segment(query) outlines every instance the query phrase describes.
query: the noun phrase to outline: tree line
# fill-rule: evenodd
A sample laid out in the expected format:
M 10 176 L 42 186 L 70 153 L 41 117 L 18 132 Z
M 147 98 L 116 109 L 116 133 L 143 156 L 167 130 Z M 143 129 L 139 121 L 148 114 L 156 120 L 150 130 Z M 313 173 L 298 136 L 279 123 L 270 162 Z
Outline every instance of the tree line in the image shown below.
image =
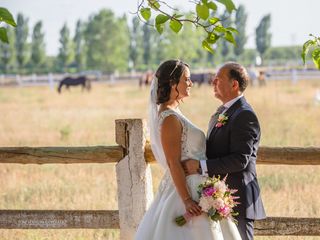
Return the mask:
M 162 60 L 170 58 L 181 58 L 195 68 L 206 68 L 231 60 L 240 61 L 244 64 L 254 64 L 258 54 L 265 62 L 274 59 L 299 59 L 300 51 L 299 47 L 277 48 L 271 48 L 271 35 L 270 31 L 271 15 L 267 15 L 262 18 L 256 29 L 255 35 L 256 43 L 256 49 L 244 49 L 248 37 L 246 32 L 247 14 L 244 6 L 240 5 L 237 10 L 232 14 L 225 10 L 220 16 L 222 26 L 232 26 L 239 31 L 235 36 L 236 46 L 227 41 L 221 41 L 215 45 L 215 54 L 213 55 L 203 49 L 199 42 L 204 36 L 202 31 L 191 24 L 185 24 L 182 31 L 178 34 L 168 31 L 164 32 L 159 36 L 157 31 L 149 26 L 148 22 L 144 23 L 136 16 L 130 19 L 125 15 L 117 17 L 111 9 L 103 9 L 89 17 L 86 21 L 78 20 L 75 27 L 75 33 L 71 35 L 69 26 L 65 23 L 60 30 L 58 55 L 49 57 L 46 53 L 45 33 L 42 21 L 38 21 L 30 30 L 28 18 L 21 13 L 17 14 L 17 28 L 7 28 L 9 44 L 0 43 L 0 70 L 4 73 L 18 73 L 22 74 L 31 73 L 64 72 L 79 72 L 87 70 L 97 70 L 107 73 L 132 71 L 143 71 L 156 68 Z

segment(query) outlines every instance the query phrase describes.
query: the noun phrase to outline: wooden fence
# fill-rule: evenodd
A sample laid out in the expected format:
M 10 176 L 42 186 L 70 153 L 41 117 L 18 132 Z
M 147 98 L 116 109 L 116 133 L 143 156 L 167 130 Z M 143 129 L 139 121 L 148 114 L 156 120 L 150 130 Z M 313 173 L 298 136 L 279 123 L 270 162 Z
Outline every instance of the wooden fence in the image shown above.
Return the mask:
M 0 148 L 0 163 L 31 164 L 61 164 L 84 163 L 116 163 L 116 169 L 118 189 L 118 204 L 119 210 L 22 210 L 0 210 L 0 229 L 66 229 L 77 228 L 96 229 L 100 228 L 109 229 L 120 229 L 120 240 L 132 240 L 136 229 L 153 198 L 152 180 L 150 164 L 155 161 L 145 135 L 146 124 L 144 120 L 138 119 L 127 119 L 125 120 L 116 120 L 116 140 L 117 146 L 73 147 L 14 147 Z M 255 222 L 255 234 L 274 236 L 278 235 L 309 236 L 320 236 L 320 218 L 269 217 Z M 257 164 L 285 165 L 320 165 L 320 148 L 283 148 L 259 147 Z

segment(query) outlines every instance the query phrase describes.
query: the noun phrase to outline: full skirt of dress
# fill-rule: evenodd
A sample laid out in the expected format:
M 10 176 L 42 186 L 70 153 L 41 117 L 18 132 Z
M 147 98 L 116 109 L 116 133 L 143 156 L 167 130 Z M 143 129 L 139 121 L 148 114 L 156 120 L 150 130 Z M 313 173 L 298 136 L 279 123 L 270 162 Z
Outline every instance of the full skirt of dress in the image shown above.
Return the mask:
M 204 240 L 242 240 L 236 226 L 231 220 L 223 220 L 219 222 L 211 221 L 205 213 L 197 217 L 193 217 L 183 226 L 178 226 L 175 222 L 175 218 L 184 214 L 185 214 L 185 207 L 172 181 L 170 174 L 166 172 L 159 186 L 158 192 L 152 204 L 143 218 L 138 228 L 135 238 L 137 240 L 195 240 L 199 239 Z M 206 177 L 196 174 L 187 177 L 186 179 L 190 194 L 194 200 L 198 200 L 197 186 L 204 181 Z

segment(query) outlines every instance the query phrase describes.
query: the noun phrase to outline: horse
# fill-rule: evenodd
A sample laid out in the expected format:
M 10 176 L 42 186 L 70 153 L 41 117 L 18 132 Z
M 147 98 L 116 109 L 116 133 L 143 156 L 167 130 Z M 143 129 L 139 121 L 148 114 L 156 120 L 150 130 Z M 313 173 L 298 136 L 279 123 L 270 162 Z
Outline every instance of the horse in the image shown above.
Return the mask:
M 82 85 L 82 90 L 87 89 L 87 91 L 90 91 L 91 87 L 91 83 L 90 79 L 89 79 L 85 76 L 81 76 L 76 78 L 68 77 L 67 77 L 61 80 L 59 84 L 58 89 L 57 88 L 58 93 L 61 93 L 61 90 L 63 86 L 64 84 L 68 90 L 70 86 L 73 86 Z
M 211 73 L 193 73 L 190 76 L 190 80 L 191 78 L 192 82 L 199 84 L 198 85 L 199 88 L 203 83 L 207 82 L 209 85 L 213 81 L 214 75 Z
M 139 81 L 139 85 L 140 89 L 143 85 L 147 86 L 150 85 L 153 78 L 153 72 L 151 71 L 149 71 L 147 72 L 140 77 Z

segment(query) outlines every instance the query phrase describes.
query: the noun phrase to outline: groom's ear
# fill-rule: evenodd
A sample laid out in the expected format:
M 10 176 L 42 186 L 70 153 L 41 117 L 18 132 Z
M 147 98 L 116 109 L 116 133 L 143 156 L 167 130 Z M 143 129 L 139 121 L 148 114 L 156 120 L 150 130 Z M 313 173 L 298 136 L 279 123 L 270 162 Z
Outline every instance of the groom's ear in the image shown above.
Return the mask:
M 239 90 L 239 82 L 238 81 L 234 79 L 232 84 L 232 88 L 235 90 Z

